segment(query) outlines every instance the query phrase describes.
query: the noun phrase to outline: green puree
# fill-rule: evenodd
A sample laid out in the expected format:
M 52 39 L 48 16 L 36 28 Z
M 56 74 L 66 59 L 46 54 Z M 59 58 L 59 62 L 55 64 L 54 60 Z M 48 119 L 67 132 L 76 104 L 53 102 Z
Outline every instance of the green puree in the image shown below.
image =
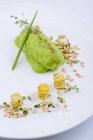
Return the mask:
M 48 39 L 46 35 L 44 35 L 39 29 L 38 31 L 36 27 L 34 27 L 30 33 L 23 49 L 24 54 L 25 54 L 27 59 L 30 64 L 31 64 L 32 68 L 35 72 L 42 73 L 46 72 L 50 70 L 52 71 L 57 69 L 59 65 L 61 65 L 65 63 L 65 59 L 61 52 L 60 51 L 51 40 Z M 27 31 L 26 28 L 25 31 L 24 29 L 16 39 L 16 41 L 15 39 L 16 46 L 20 48 L 22 41 L 22 40 L 24 37 Z

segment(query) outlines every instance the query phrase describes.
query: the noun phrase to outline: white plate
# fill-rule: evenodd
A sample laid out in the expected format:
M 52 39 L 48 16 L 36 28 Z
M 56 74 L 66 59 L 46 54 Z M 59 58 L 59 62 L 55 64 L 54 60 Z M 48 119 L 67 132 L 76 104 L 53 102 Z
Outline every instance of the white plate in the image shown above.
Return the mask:
M 4 7 L 0 15 L 0 102 L 9 100 L 9 97 L 12 92 L 18 91 L 26 95 L 35 92 L 39 83 L 43 82 L 47 82 L 51 85 L 53 82 L 52 77 L 55 72 L 51 72 L 43 74 L 38 74 L 32 71 L 31 67 L 27 62 L 23 54 L 21 56 L 18 64 L 14 72 L 11 71 L 11 66 L 18 50 L 17 49 L 14 44 L 14 39 L 19 32 L 20 29 L 14 25 L 10 18 L 10 15 L 13 15 L 21 17 L 21 13 L 24 12 L 26 17 L 30 19 L 38 8 L 38 15 L 35 24 L 39 24 L 43 31 L 49 36 L 56 36 L 60 34 L 66 34 L 74 44 L 79 44 L 81 48 L 80 55 L 80 59 L 85 61 L 85 67 L 84 69 L 79 66 L 80 65 L 76 66 L 77 70 L 85 77 L 81 80 L 76 79 L 76 84 L 80 87 L 80 91 L 78 94 L 72 93 L 74 94 L 66 94 L 65 99 L 69 106 L 70 111 L 64 113 L 65 119 L 63 116 L 62 112 L 41 114 L 37 114 L 29 115 L 28 117 L 19 119 L 11 119 L 3 117 L 1 110 L 0 113 L 0 137 L 13 138 L 39 138 L 49 136 L 63 132 L 79 124 L 85 120 L 93 114 L 93 95 L 92 91 L 93 83 L 93 55 L 93 27 L 85 21 L 75 15 L 65 11 L 58 9 L 41 5 L 30 5 L 23 4 L 19 5 L 13 5 Z M 68 68 L 67 72 L 71 74 L 71 69 L 65 65 L 64 67 Z M 62 67 L 57 70 L 60 71 Z M 51 90 L 51 94 L 53 94 L 52 92 Z

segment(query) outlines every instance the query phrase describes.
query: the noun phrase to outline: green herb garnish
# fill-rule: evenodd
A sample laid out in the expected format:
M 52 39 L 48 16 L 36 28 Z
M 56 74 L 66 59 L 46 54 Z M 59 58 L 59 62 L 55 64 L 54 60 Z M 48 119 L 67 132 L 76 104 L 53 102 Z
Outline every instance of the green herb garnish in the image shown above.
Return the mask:
M 7 106 L 5 107 L 10 107 L 10 105 L 8 103 L 4 102 L 3 101 L 3 105 Z
M 79 90 L 79 89 L 77 85 L 73 86 L 69 86 L 68 88 L 65 88 L 63 94 L 69 91 L 75 90 L 77 93 Z
M 24 109 L 23 110 L 23 114 L 26 115 L 28 114 L 28 110 Z
M 37 108 L 40 108 L 40 104 L 38 104 L 33 107 Z
M 13 23 L 20 25 L 20 27 L 25 26 L 27 27 L 29 24 L 27 21 L 27 19 L 24 20 L 20 19 L 22 20 L 18 19 L 18 17 L 11 15 L 11 19 L 12 18 L 16 21 Z M 22 15 L 23 17 L 23 14 Z
M 28 98 L 31 102 L 31 97 L 29 96 L 28 97 Z
M 27 108 L 20 108 L 20 112 L 21 110 L 23 114 L 26 115 L 28 114 L 28 112 Z
M 79 89 L 76 84 L 73 88 L 75 90 L 76 90 L 77 93 L 79 90 Z
M 21 112 L 23 109 L 24 108 L 20 108 Z
M 60 102 L 61 103 L 65 103 L 65 100 L 61 97 L 57 97 Z
M 56 107 L 52 104 L 54 103 L 49 103 L 48 106 L 49 107 L 55 108 Z
M 12 67 L 12 70 L 14 70 L 16 66 L 21 53 L 25 43 L 31 30 L 32 25 L 36 17 L 37 13 L 38 12 L 36 12 L 32 20 L 32 21 L 27 30 L 27 32 L 24 38 L 23 39 L 22 43 L 16 57 Z

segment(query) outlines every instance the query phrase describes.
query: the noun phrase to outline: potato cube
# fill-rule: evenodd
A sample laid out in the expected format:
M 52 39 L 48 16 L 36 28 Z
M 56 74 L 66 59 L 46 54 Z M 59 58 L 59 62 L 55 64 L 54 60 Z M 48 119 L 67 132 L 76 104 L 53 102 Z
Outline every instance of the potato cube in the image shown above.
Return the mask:
M 59 73 L 58 74 L 54 74 L 54 84 L 56 89 L 61 90 L 65 88 L 65 78 L 63 74 Z
M 12 105 L 14 108 L 18 108 L 22 105 L 23 101 L 23 96 L 22 98 L 21 94 L 17 93 L 15 93 L 11 95 L 11 101 Z
M 38 88 L 38 95 L 40 99 L 44 100 L 49 97 L 49 91 L 50 93 L 49 85 L 45 83 L 43 83 L 39 85 Z

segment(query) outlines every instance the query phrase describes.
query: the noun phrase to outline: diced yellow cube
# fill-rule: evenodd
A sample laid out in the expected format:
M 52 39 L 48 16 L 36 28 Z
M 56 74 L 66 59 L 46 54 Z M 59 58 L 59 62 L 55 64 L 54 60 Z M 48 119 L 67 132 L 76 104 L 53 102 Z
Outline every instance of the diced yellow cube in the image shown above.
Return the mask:
M 38 95 L 40 99 L 44 100 L 48 98 L 50 94 L 49 95 L 50 90 L 49 85 L 45 83 L 43 83 L 39 85 L 38 88 Z
M 65 78 L 63 74 L 59 73 L 58 74 L 54 74 L 54 84 L 56 89 L 61 90 L 65 88 Z
M 15 93 L 11 95 L 11 101 L 12 105 L 14 108 L 18 108 L 22 105 L 23 101 L 23 96 L 22 98 L 21 94 L 17 93 Z
M 58 79 L 65 80 L 65 78 L 64 74 L 58 73 L 56 74 L 54 74 L 54 80 Z

